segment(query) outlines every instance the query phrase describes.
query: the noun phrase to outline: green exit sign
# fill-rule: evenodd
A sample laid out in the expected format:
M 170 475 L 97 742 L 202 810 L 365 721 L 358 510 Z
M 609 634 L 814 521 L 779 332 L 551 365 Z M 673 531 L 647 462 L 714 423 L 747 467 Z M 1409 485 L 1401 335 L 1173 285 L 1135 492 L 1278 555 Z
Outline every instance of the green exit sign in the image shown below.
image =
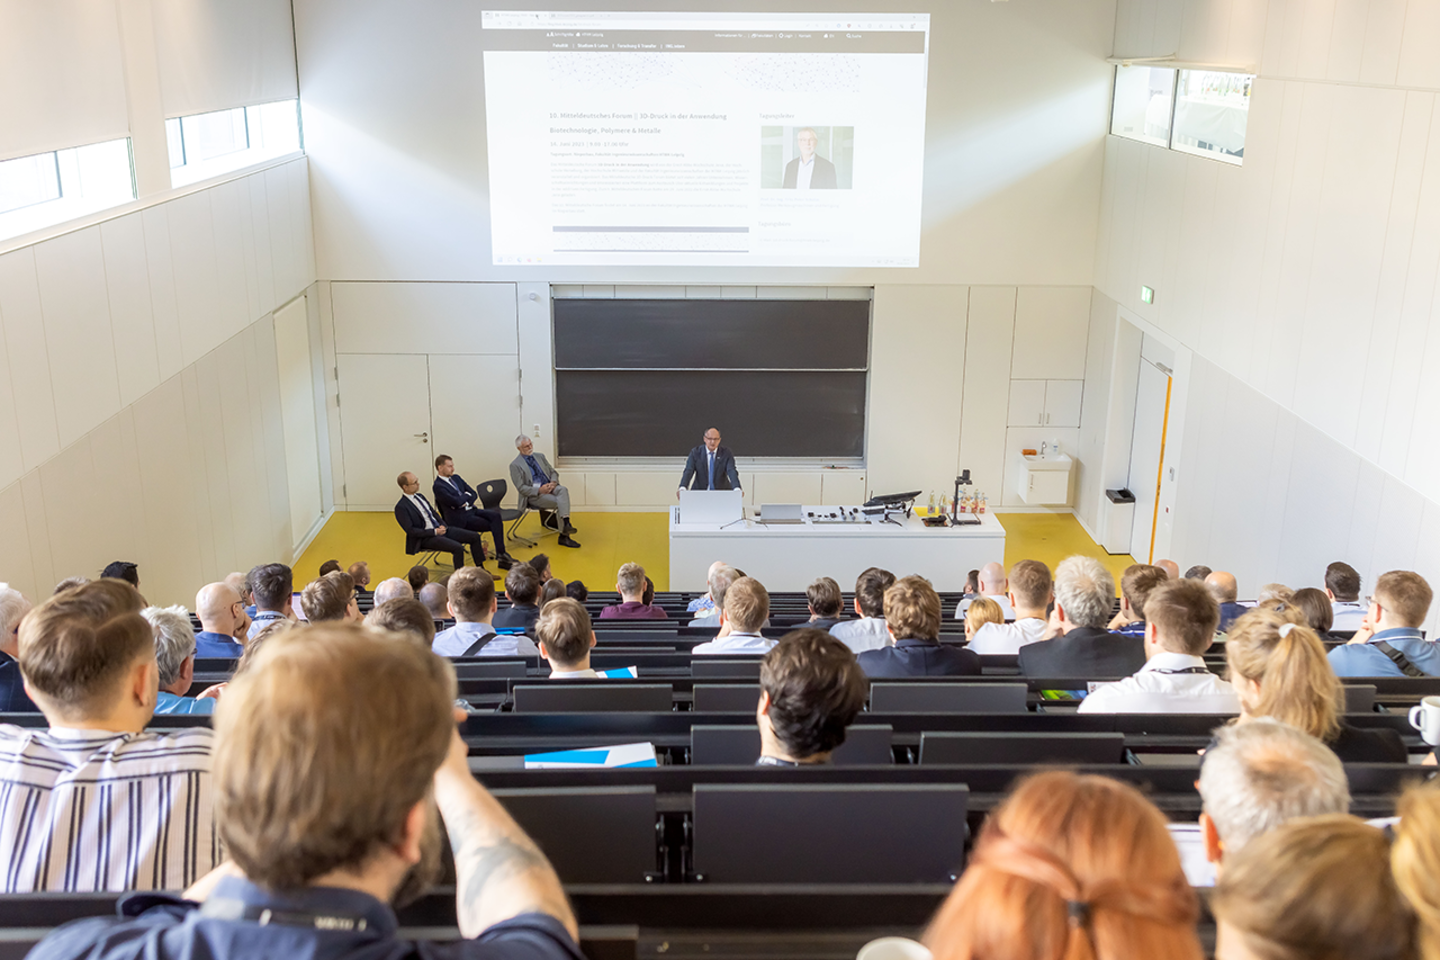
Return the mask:
M 1141 298 L 1144 303 L 1149 304 L 1153 304 L 1154 300 L 1154 292 L 1153 288 L 1142 285 L 1141 292 Z

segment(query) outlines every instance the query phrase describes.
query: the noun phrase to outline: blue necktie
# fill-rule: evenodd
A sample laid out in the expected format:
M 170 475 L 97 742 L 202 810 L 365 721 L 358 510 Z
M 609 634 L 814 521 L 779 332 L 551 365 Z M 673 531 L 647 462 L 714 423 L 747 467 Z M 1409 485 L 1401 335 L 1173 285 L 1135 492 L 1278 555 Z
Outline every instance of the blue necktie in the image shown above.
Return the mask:
M 709 474 L 709 482 L 708 489 L 713 491 L 715 489 L 714 466 L 714 452 L 709 452 L 708 456 L 709 460 L 708 472 Z
M 524 457 L 532 471 L 532 477 L 541 484 L 548 482 L 548 478 L 544 472 L 540 469 L 536 460 L 533 455 Z

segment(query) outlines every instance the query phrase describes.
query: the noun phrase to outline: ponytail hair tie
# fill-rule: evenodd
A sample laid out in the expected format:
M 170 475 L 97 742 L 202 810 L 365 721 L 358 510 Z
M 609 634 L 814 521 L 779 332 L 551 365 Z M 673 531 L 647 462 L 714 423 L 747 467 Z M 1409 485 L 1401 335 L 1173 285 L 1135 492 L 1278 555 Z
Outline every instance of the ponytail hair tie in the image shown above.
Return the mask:
M 1083 929 L 1089 925 L 1091 913 L 1091 906 L 1087 901 L 1069 900 L 1066 902 L 1068 918 L 1070 926 Z
M 1278 628 L 1278 635 L 1283 638 L 1288 636 L 1291 631 L 1295 626 L 1294 622 L 1286 622 Z

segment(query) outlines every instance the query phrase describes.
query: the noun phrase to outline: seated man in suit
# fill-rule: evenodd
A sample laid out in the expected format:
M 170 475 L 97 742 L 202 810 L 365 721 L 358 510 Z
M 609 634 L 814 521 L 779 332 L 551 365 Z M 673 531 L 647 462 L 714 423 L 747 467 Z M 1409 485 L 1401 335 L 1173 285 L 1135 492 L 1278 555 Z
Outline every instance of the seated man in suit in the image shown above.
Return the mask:
M 681 479 L 679 490 L 689 489 L 702 490 L 740 490 L 741 487 L 733 456 L 728 448 L 720 446 L 721 435 L 717 428 L 711 427 L 702 435 L 703 443 L 690 451 Z
M 1338 561 L 1328 565 L 1324 574 L 1325 591 L 1332 603 L 1332 631 L 1355 631 L 1359 630 L 1368 611 L 1367 606 L 1359 597 L 1362 581 L 1360 574 L 1349 564 Z
M 1023 675 L 1085 679 L 1127 676 L 1142 668 L 1146 658 L 1143 638 L 1110 633 L 1105 628 L 1114 600 L 1113 578 L 1105 567 L 1093 557 L 1073 556 L 1057 565 L 1054 590 L 1055 608 L 1051 623 L 1055 638 L 1025 645 L 1019 649 L 1019 666 Z
M 249 635 L 250 622 L 239 594 L 227 583 L 219 581 L 202 587 L 195 599 L 196 614 L 203 628 L 197 635 L 197 658 L 216 658 L 238 659 L 245 649 L 236 637 Z
M 435 500 L 447 525 L 475 532 L 490 531 L 494 544 L 494 551 L 498 566 L 507 570 L 515 561 L 506 550 L 502 517 L 500 511 L 487 509 L 478 504 L 478 493 L 455 472 L 453 458 L 442 454 L 436 458 L 435 464 L 437 475 L 432 487 Z
M 1348 644 L 1331 649 L 1328 656 L 1337 675 L 1343 677 L 1389 676 L 1440 676 L 1440 644 L 1424 639 L 1419 628 L 1427 616 L 1433 597 L 1432 590 L 1423 577 L 1411 571 L 1390 571 L 1378 577 L 1365 619 Z
M 967 648 L 979 655 L 1014 655 L 1025 646 L 1041 640 L 1047 626 L 1047 608 L 1053 595 L 1050 570 L 1043 563 L 1033 560 L 1023 560 L 1015 563 L 1008 581 L 1010 605 L 1014 619 L 1011 623 L 986 623 L 976 631 Z
M 24 691 L 22 678 L 16 658 L 18 654 L 18 632 L 20 622 L 31 609 L 31 603 L 18 591 L 6 584 L 0 583 L 0 712 L 37 712 L 37 708 Z
M 847 729 L 864 705 L 869 686 L 852 650 L 821 629 L 803 627 L 786 634 L 761 661 L 760 685 L 761 693 L 756 717 L 761 738 L 761 754 L 756 766 L 788 766 L 829 763 L 834 750 L 844 743 Z
M 395 518 L 406 534 L 406 554 L 411 555 L 424 551 L 437 550 L 451 553 L 454 567 L 457 571 L 465 566 L 465 544 L 469 544 L 476 566 L 483 566 L 485 556 L 482 538 L 472 531 L 445 525 L 439 514 L 419 491 L 419 481 L 415 474 L 407 471 L 397 476 L 397 484 L 403 492 L 394 509 Z
M 806 590 L 807 606 L 810 616 L 808 620 L 795 625 L 798 627 L 810 627 L 828 632 L 843 620 L 843 596 L 838 583 L 833 578 L 821 576 L 810 583 Z
M 774 640 L 761 636 L 759 632 L 769 616 L 769 595 L 763 585 L 753 578 L 742 576 L 735 580 L 723 594 L 719 632 L 715 640 L 695 646 L 692 650 L 693 655 L 732 653 L 767 653 L 775 644 Z
M 1146 601 L 1145 666 L 1125 680 L 1101 686 L 1081 702 L 1079 713 L 1158 713 L 1239 714 L 1241 709 L 1240 699 L 1232 685 L 1209 671 L 1201 655 L 1213 644 L 1220 615 L 1219 608 L 1207 586 L 1196 580 L 1170 580 L 1154 589 Z
M 974 652 L 951 645 L 940 645 L 941 601 L 931 584 L 922 577 L 911 575 L 898 580 L 885 591 L 883 603 L 884 621 L 893 640 L 893 645 L 859 654 L 858 663 L 865 674 L 872 678 L 957 675 L 977 675 L 981 673 L 980 657 Z
M 1238 584 L 1233 574 L 1225 571 L 1215 571 L 1206 577 L 1204 582 L 1219 605 L 1219 632 L 1224 633 L 1235 619 L 1247 612 L 1249 608 L 1237 602 Z
M 553 680 L 580 679 L 598 679 L 601 675 L 590 666 L 590 651 L 597 643 L 589 615 L 581 603 L 564 596 L 546 603 L 535 625 L 539 655 L 550 664 L 549 678 Z
M 540 511 L 552 513 L 556 523 L 550 528 L 559 531 L 558 543 L 563 546 L 577 548 L 581 545 L 570 536 L 578 530 L 570 523 L 571 509 L 569 489 L 559 483 L 557 472 L 542 453 L 535 453 L 531 438 L 521 435 L 516 438 L 516 446 L 519 453 L 510 465 L 511 483 L 517 490 L 523 502 Z
M 796 140 L 800 155 L 791 160 L 785 167 L 781 189 L 836 189 L 838 183 L 834 164 L 815 153 L 820 139 L 814 129 L 806 127 L 798 131 Z
M 896 581 L 894 573 L 877 567 L 871 567 L 863 571 L 857 578 L 854 596 L 854 607 L 859 619 L 843 621 L 834 625 L 830 630 L 831 634 L 846 644 L 850 649 L 858 654 L 866 651 L 884 648 L 893 642 L 884 616 L 885 593 Z M 938 624 L 934 632 L 938 637 Z

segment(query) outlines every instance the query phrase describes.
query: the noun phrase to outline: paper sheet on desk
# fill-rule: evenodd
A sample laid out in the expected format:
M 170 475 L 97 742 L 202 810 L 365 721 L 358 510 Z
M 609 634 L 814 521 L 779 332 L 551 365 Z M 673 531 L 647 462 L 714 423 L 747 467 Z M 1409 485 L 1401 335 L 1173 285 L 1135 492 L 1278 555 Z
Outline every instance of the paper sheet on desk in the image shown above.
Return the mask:
M 1203 835 L 1199 823 L 1169 823 L 1168 828 L 1180 854 L 1183 869 L 1188 881 L 1192 887 L 1214 887 L 1216 880 L 1215 866 L 1207 859 Z
M 605 678 L 638 678 L 638 666 L 623 667 L 597 671 L 599 676 Z
M 643 767 L 657 767 L 655 750 L 651 742 L 627 744 L 553 752 L 525 756 L 525 769 L 565 769 Z

